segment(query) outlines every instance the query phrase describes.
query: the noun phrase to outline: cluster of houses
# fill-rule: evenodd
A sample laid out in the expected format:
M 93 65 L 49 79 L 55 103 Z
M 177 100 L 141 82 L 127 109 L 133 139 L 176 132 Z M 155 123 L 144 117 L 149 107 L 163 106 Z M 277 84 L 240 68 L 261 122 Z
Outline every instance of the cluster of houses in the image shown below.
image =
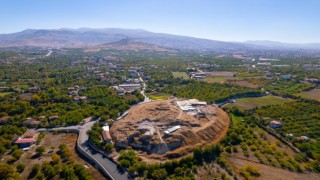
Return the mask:
M 36 118 L 26 118 L 25 122 L 24 120 L 22 124 L 22 125 L 28 127 L 32 128 L 36 127 L 42 123 L 42 121 L 46 119 L 47 118 L 49 122 L 55 120 L 59 118 L 60 117 L 56 115 L 54 116 L 47 117 L 45 116 L 39 116 Z
M 283 124 L 281 122 L 274 120 L 269 123 L 269 127 L 271 127 L 273 129 L 282 128 L 283 126 Z M 305 142 L 310 140 L 309 137 L 305 136 L 300 136 L 295 138 L 297 139 L 295 140 L 301 141 L 305 141 Z M 289 134 L 286 136 L 293 137 L 293 134 Z
M 87 100 L 87 96 L 79 96 L 78 92 L 83 88 L 80 88 L 80 86 L 76 85 L 75 86 L 71 87 L 68 88 L 68 92 L 70 97 L 71 97 L 76 101 L 83 101 Z

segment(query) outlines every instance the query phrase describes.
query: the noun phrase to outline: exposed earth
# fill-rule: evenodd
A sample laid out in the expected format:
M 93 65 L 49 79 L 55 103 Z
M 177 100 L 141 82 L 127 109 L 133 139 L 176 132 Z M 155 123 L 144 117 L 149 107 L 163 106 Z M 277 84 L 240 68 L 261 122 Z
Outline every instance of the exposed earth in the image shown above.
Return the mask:
M 132 107 L 124 118 L 114 123 L 110 131 L 112 138 L 113 139 L 117 150 L 128 148 L 132 148 L 137 151 L 140 156 L 147 162 L 153 162 L 156 160 L 164 160 L 181 157 L 189 154 L 195 146 L 200 146 L 206 144 L 218 142 L 226 134 L 230 121 L 228 116 L 222 109 L 210 105 L 200 106 L 196 106 L 192 112 L 182 111 L 177 104 L 177 99 L 169 100 L 156 101 L 145 103 Z M 178 126 L 178 129 L 170 133 L 164 132 L 167 130 Z

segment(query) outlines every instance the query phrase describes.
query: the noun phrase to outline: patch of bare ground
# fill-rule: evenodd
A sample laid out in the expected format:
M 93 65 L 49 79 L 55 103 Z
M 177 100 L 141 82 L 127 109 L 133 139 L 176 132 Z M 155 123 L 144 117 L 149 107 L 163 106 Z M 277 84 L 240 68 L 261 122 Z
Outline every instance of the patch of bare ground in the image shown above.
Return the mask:
M 240 86 L 252 88 L 258 88 L 259 86 L 259 85 L 251 83 L 247 81 L 243 81 L 245 80 L 241 81 L 230 81 L 231 84 L 235 84 Z
M 37 146 L 38 145 L 33 145 L 29 150 L 24 152 L 23 156 L 17 161 L 14 163 L 15 165 L 21 163 L 25 164 L 26 168 L 25 169 L 21 175 L 20 179 L 27 179 L 28 176 L 31 171 L 32 166 L 35 164 L 40 164 L 40 165 L 45 161 L 50 163 L 52 154 L 57 153 L 60 144 L 66 144 L 69 151 L 71 152 L 72 158 L 74 161 L 76 163 L 84 165 L 84 166 L 90 175 L 95 179 L 105 179 L 105 178 L 98 170 L 93 167 L 78 155 L 75 148 L 76 143 L 78 135 L 73 133 L 60 133 L 56 134 L 52 133 L 45 133 L 45 136 L 39 145 L 44 146 L 46 147 L 46 151 L 44 152 L 42 156 L 35 158 L 34 154 L 36 154 L 35 150 Z
M 199 180 L 205 180 L 218 179 L 222 179 L 222 176 L 225 176 L 230 178 L 231 180 L 232 178 L 233 177 L 229 175 L 225 169 L 221 168 L 218 164 L 214 163 L 209 163 L 211 164 L 205 164 L 197 169 L 196 179 Z
M 304 92 L 302 92 L 301 95 L 303 98 L 313 99 L 319 101 L 320 101 L 320 89 L 318 88 L 317 88 Z
M 223 71 L 215 71 L 211 72 L 206 72 L 206 77 L 220 77 L 233 78 L 236 73 L 235 72 Z
M 232 157 L 231 156 L 227 158 L 236 173 L 239 174 L 239 169 L 247 165 L 251 165 L 258 168 L 261 175 L 262 176 L 257 177 L 257 179 L 266 180 L 280 180 L 297 179 L 295 180 L 302 179 L 320 179 L 320 175 L 315 173 L 305 172 L 307 173 L 298 173 L 272 166 L 248 160 L 242 158 Z
M 110 131 L 115 143 L 116 148 L 131 148 L 135 149 L 142 159 L 148 163 L 161 162 L 172 159 L 178 159 L 190 154 L 195 146 L 198 146 L 212 144 L 219 142 L 225 135 L 229 126 L 229 117 L 222 109 L 212 106 L 197 107 L 198 110 L 202 112 L 201 114 L 194 114 L 181 111 L 176 105 L 176 100 L 165 100 L 161 101 L 155 101 L 138 105 L 130 109 L 126 117 L 114 123 Z M 167 129 L 179 125 L 181 128 L 169 134 L 164 133 Z M 145 129 L 151 128 L 151 130 L 141 130 L 141 126 Z M 153 131 L 152 132 L 150 136 L 149 131 Z

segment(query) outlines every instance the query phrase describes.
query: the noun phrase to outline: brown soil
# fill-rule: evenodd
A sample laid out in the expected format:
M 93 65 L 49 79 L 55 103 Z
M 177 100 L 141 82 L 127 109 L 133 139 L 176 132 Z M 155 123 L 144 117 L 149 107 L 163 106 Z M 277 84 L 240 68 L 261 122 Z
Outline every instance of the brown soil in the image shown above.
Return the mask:
M 283 169 L 259 163 L 252 161 L 247 160 L 234 157 L 228 157 L 228 159 L 236 169 L 238 169 L 242 167 L 247 165 L 251 165 L 256 167 L 258 168 L 261 175 L 262 176 L 257 177 L 257 179 L 266 180 L 278 180 L 297 179 L 319 179 L 320 175 L 319 174 L 307 172 L 308 173 L 299 173 L 293 172 Z
M 318 88 L 317 88 L 304 92 L 302 92 L 301 95 L 303 98 L 313 99 L 319 101 L 320 101 L 320 89 Z
M 235 72 L 223 71 L 217 71 L 213 72 L 206 72 L 206 77 L 223 77 L 230 78 L 234 77 L 235 73 L 236 74 Z
M 251 83 L 247 81 L 231 81 L 232 84 L 234 84 L 245 87 L 253 88 L 257 88 L 260 87 L 256 84 Z
M 130 146 L 139 151 L 137 151 L 146 162 L 163 161 L 168 159 L 179 158 L 189 154 L 195 146 L 218 142 L 225 134 L 229 125 L 229 116 L 222 110 L 213 106 L 198 107 L 205 115 L 202 116 L 198 115 L 193 115 L 181 111 L 175 104 L 175 100 L 165 100 L 163 101 L 155 101 L 148 103 L 137 105 L 131 109 L 126 117 L 114 123 L 111 129 L 111 135 L 116 145 L 119 144 L 125 145 L 128 149 Z M 145 134 L 138 130 L 139 124 L 146 121 L 152 123 L 156 131 L 153 136 L 149 137 L 148 142 L 149 143 L 145 144 L 140 140 L 143 138 L 148 138 Z M 159 146 L 160 149 L 164 143 L 167 145 L 168 150 L 163 153 L 145 151 L 149 147 Z M 180 125 L 182 128 L 168 135 L 164 135 L 164 131 L 175 125 Z M 135 148 L 136 146 L 129 143 L 138 144 L 140 148 Z

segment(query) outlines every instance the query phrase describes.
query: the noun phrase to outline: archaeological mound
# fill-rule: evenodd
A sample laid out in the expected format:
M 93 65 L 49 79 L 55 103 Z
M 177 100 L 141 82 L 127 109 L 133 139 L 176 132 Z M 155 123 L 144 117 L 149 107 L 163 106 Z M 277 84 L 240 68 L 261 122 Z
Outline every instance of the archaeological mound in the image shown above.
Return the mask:
M 190 153 L 195 146 L 206 145 L 216 143 L 225 135 L 229 125 L 229 116 L 221 109 L 195 99 L 174 99 L 172 100 L 154 101 L 152 102 L 140 104 L 131 108 L 125 116 L 114 123 L 110 131 L 114 143 L 117 150 L 132 148 L 140 155 L 146 159 L 153 159 L 162 160 L 181 157 Z

